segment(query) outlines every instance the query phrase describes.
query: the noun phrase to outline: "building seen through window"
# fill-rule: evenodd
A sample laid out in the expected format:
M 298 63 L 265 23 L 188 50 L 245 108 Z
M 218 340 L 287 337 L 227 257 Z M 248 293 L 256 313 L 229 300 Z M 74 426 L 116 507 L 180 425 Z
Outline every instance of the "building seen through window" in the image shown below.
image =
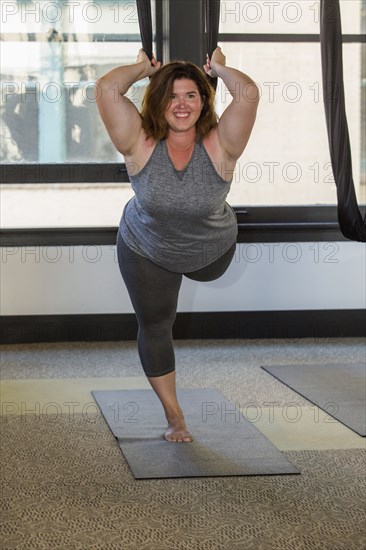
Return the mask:
M 1 50 L 2 92 L 1 118 L 2 128 L 1 162 L 45 163 L 82 162 L 115 162 L 118 157 L 104 129 L 95 105 L 94 83 L 97 78 L 115 66 L 135 62 L 137 49 L 141 48 L 136 3 L 127 0 L 90 2 L 85 0 L 71 3 L 59 0 L 51 2 L 33 1 L 7 2 L 2 11 L 4 36 Z

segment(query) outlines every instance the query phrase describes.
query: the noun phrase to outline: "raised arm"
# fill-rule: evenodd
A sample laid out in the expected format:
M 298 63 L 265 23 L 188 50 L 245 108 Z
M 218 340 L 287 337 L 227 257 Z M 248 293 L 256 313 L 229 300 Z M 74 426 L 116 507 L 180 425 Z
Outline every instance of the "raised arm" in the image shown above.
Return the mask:
M 137 59 L 135 64 L 118 67 L 109 72 L 96 81 L 95 90 L 95 95 L 99 112 L 111 139 L 117 150 L 126 156 L 133 154 L 134 150 L 142 131 L 142 126 L 140 113 L 134 104 L 125 95 L 129 88 L 136 82 L 146 77 L 151 75 L 160 68 L 161 64 L 154 57 L 151 63 L 144 50 L 140 49 Z
M 228 159 L 235 161 L 241 156 L 248 142 L 256 118 L 256 114 L 259 101 L 259 91 L 253 80 L 247 75 L 236 69 L 226 66 L 226 59 L 219 46 L 213 53 L 211 60 L 207 57 L 207 62 L 203 69 L 211 76 L 221 78 L 225 84 L 233 98 L 233 99 L 220 118 L 218 126 L 218 136 L 220 144 Z

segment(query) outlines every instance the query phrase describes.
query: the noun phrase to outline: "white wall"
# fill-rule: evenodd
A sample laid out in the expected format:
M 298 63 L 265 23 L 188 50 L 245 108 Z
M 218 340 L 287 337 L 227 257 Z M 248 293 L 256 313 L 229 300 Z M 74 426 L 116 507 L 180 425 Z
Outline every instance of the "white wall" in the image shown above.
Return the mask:
M 365 307 L 366 253 L 365 244 L 352 242 L 314 243 L 280 243 L 238 244 L 235 257 L 225 275 L 214 282 L 202 283 L 183 278 L 178 307 L 178 312 L 332 309 L 359 309 Z M 83 314 L 100 313 L 133 313 L 128 294 L 118 268 L 115 246 L 32 247 L 2 247 L 1 252 L 1 315 Z

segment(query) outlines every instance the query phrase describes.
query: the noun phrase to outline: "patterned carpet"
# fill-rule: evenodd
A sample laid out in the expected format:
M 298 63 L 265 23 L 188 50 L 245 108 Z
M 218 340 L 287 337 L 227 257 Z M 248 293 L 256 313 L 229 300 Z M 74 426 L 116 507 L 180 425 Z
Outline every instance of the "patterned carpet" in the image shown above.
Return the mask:
M 2 548 L 61 550 L 85 549 L 116 550 L 217 550 L 221 549 L 246 550 L 358 550 L 366 548 L 365 479 L 366 464 L 363 438 L 359 438 L 358 448 L 339 449 L 335 438 L 334 449 L 323 450 L 319 438 L 319 449 L 308 450 L 305 435 L 302 450 L 282 451 L 301 470 L 301 475 L 177 479 L 136 481 L 101 415 L 96 412 L 60 414 L 57 407 L 49 405 L 46 414 L 29 413 L 4 415 L 1 428 L 2 462 Z M 294 400 L 306 407 L 307 402 L 261 370 L 261 364 L 364 360 L 364 341 L 351 339 L 335 341 L 203 341 L 180 341 L 176 343 L 178 387 L 218 387 L 232 400 L 264 402 L 269 399 L 285 404 Z M 61 387 L 63 378 L 116 377 L 141 376 L 135 342 L 115 343 L 92 343 L 1 346 L 2 376 L 8 381 L 57 380 Z M 313 424 L 313 438 L 318 427 Z

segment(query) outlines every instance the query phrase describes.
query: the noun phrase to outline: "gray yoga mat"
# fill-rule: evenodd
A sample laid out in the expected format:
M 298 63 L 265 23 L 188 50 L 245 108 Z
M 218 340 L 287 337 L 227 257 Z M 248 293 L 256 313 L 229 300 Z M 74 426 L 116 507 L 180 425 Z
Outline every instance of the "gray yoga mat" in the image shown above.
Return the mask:
M 361 436 L 366 437 L 366 365 L 362 363 L 355 363 L 351 364 L 334 364 L 290 365 L 262 366 L 263 369 L 314 404 Z
M 162 405 L 153 390 L 132 390 L 96 391 L 92 393 L 105 419 L 117 441 L 136 479 L 194 477 L 296 474 L 301 472 L 252 424 L 239 412 L 239 404 L 232 403 L 217 389 L 177 389 L 177 395 L 193 440 L 189 443 L 176 443 L 167 441 L 162 437 L 167 429 L 167 423 Z

